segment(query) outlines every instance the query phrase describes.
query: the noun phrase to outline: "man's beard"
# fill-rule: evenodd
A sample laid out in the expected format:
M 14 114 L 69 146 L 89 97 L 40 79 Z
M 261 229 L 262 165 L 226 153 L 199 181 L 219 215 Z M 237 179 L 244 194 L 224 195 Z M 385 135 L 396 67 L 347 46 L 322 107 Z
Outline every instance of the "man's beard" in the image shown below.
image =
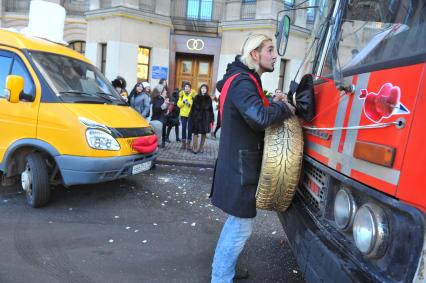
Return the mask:
M 273 72 L 274 70 L 274 65 L 271 66 L 273 67 L 268 67 L 261 64 L 262 60 L 262 58 L 260 55 L 259 66 L 259 67 L 263 69 L 265 73 L 266 72 Z

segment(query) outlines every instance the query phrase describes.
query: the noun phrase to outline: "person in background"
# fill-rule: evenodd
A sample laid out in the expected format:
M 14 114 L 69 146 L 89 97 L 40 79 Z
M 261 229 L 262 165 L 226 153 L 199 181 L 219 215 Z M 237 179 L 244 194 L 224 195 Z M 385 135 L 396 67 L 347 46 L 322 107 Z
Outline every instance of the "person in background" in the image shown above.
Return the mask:
M 159 81 L 159 85 L 161 85 L 165 88 L 167 89 L 167 90 L 169 94 L 169 91 L 167 81 L 165 78 L 161 78 Z
M 173 126 L 175 129 L 175 133 L 176 141 L 179 142 L 181 141 L 179 137 L 179 112 L 180 112 L 179 108 L 177 104 L 179 97 L 179 89 L 176 88 L 173 92 L 170 98 L 170 102 L 167 114 L 166 113 L 167 119 L 167 131 L 166 142 L 170 142 L 170 133 Z
M 160 95 L 155 97 L 153 100 L 152 104 L 152 116 L 151 121 L 160 121 L 162 124 L 162 142 L 160 146 L 158 147 L 163 148 L 165 147 L 166 139 L 166 127 L 167 129 L 166 120 L 166 116 L 170 102 L 168 96 L 166 87 L 165 89 L 164 87 Z
M 198 94 L 194 98 L 192 107 L 190 112 L 189 117 L 192 127 L 193 137 L 193 142 L 192 151 L 195 155 L 199 152 L 202 154 L 206 138 L 206 134 L 210 132 L 211 129 L 211 125 L 214 121 L 214 115 L 213 111 L 212 100 L 208 92 L 208 86 L 204 83 L 199 89 Z M 199 133 L 201 135 L 201 139 L 200 144 L 198 149 L 198 137 Z
M 278 95 L 279 96 L 283 95 L 283 93 L 281 89 L 276 89 L 273 96 L 274 97 Z
M 225 83 L 230 77 L 237 75 L 231 83 L 226 95 L 222 110 L 222 132 L 220 138 L 218 156 L 214 172 L 211 196 L 212 204 L 223 210 L 228 216 L 217 243 L 212 265 L 212 283 L 229 283 L 238 278 L 248 277 L 248 272 L 236 272 L 236 264 L 239 256 L 252 232 L 253 222 L 256 212 L 256 193 L 261 167 L 264 143 L 265 129 L 271 125 L 277 124 L 294 115 L 295 109 L 285 99 L 285 95 L 277 96 L 271 104 L 259 89 L 263 89 L 260 77 L 263 73 L 273 72 L 277 54 L 271 38 L 262 34 L 252 34 L 245 41 L 242 47 L 241 55 L 236 57 L 234 62 L 230 63 L 223 78 L 217 85 L 218 92 L 222 92 Z
M 156 98 L 161 95 L 162 92 L 164 88 L 162 85 L 156 85 L 152 90 L 150 94 L 151 102 L 152 104 Z
M 221 127 L 221 122 L 220 105 L 220 94 L 219 97 L 217 99 L 217 106 L 216 104 L 217 112 L 217 119 L 216 126 L 212 134 L 212 136 L 215 140 L 217 138 L 216 134 Z
M 129 96 L 129 102 L 131 107 L 141 114 L 144 118 L 148 118 L 150 113 L 150 95 L 149 97 L 150 88 L 149 83 L 145 82 L 141 83 L 137 83 L 132 90 Z
M 188 118 L 192 105 L 195 94 L 191 89 L 191 84 L 188 82 L 183 82 L 183 90 L 179 94 L 179 99 L 177 104 L 180 109 L 180 114 L 182 126 L 182 149 L 191 149 L 190 145 L 192 140 L 191 133 L 191 126 Z
M 129 95 L 126 89 L 126 82 L 124 78 L 120 76 L 116 76 L 118 77 L 112 81 L 112 84 L 113 86 L 116 90 L 127 103 L 129 103 L 128 95 L 129 97 Z

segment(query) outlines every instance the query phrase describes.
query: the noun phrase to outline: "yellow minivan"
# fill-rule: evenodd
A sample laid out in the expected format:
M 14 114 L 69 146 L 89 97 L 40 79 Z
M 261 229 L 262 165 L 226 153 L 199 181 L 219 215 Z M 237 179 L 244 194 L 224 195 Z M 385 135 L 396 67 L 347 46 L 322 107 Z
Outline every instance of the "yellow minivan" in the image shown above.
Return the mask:
M 20 175 L 23 189 L 31 206 L 38 207 L 45 205 L 49 199 L 51 185 L 62 184 L 66 186 L 103 182 L 137 174 L 151 169 L 157 154 L 157 146 L 150 147 L 150 152 L 136 151 L 133 146 L 133 141 L 142 137 L 151 137 L 156 134 L 145 119 L 125 103 L 125 102 L 99 70 L 95 67 L 82 55 L 66 47 L 38 38 L 25 36 L 17 32 L 0 29 L 0 168 L 3 183 Z

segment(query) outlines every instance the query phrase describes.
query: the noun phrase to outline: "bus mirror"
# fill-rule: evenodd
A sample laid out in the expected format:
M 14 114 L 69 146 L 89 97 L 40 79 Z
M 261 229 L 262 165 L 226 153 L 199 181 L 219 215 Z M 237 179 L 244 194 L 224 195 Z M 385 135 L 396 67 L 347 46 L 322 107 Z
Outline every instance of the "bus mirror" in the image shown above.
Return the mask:
M 8 75 L 6 79 L 6 84 L 5 88 L 9 91 L 9 102 L 14 103 L 18 103 L 20 98 L 20 95 L 24 88 L 24 78 L 20 76 L 14 75 Z
M 290 28 L 290 23 L 291 21 L 289 16 L 288 15 L 284 15 L 280 22 L 279 20 L 277 31 L 276 34 L 277 50 L 279 55 L 282 56 L 284 55 L 286 50 L 289 36 Z

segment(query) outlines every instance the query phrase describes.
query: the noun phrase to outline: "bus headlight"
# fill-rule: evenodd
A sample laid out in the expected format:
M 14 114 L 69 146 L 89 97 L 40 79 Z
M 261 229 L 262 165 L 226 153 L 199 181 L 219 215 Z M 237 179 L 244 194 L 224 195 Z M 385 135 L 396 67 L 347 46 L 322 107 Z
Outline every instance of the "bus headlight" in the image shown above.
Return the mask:
M 96 129 L 90 129 L 90 128 L 86 130 L 86 138 L 89 145 L 91 147 L 95 149 L 104 150 L 109 150 L 116 151 L 120 150 L 120 146 L 116 139 L 109 134 L 102 130 Z
M 337 193 L 335 198 L 334 205 L 334 217 L 336 224 L 340 229 L 345 230 L 349 230 L 351 227 L 355 213 L 356 209 L 356 204 L 351 194 L 345 189 L 340 189 Z
M 383 256 L 387 247 L 389 235 L 389 228 L 385 213 L 381 207 L 372 203 L 366 203 L 356 212 L 353 224 L 353 235 L 356 247 L 360 250 L 363 255 L 369 258 L 377 258 Z

